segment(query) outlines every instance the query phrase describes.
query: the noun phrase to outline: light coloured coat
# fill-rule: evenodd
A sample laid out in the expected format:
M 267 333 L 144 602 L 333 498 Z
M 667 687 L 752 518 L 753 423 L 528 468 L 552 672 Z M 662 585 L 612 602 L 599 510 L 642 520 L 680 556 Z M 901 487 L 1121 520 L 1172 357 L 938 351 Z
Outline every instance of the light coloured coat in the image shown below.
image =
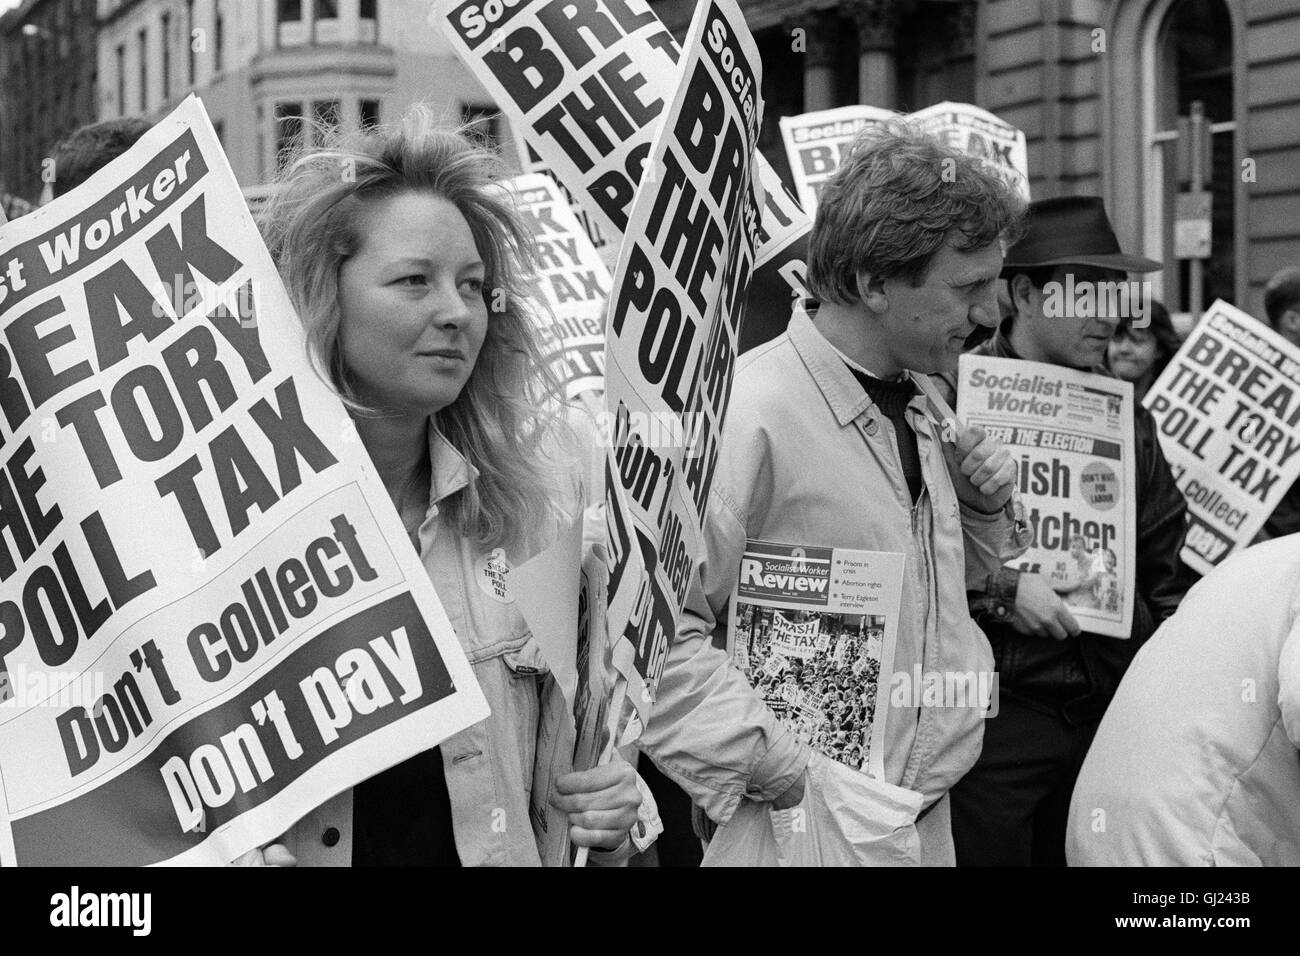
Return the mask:
M 990 646 L 967 612 L 967 585 L 983 587 L 988 575 L 1026 548 L 1029 533 L 1004 512 L 986 516 L 959 503 L 941 445 L 943 427 L 921 395 L 912 400 L 905 415 L 917 438 L 925 489 L 915 506 L 900 466 L 894 430 L 840 357 L 805 315 L 798 313 L 785 334 L 746 354 L 739 363 L 706 518 L 704 551 L 640 746 L 720 825 L 729 821 L 743 800 L 768 801 L 784 793 L 803 773 L 811 754 L 764 703 L 713 638 L 725 633 L 728 606 L 747 539 L 900 553 L 906 556 L 894 672 L 911 676 L 917 670 L 945 675 L 992 673 Z M 953 852 L 946 793 L 977 759 L 982 741 L 982 710 L 978 707 L 927 707 L 911 702 L 891 709 L 886 723 L 884 761 L 887 783 L 921 793 L 920 850 L 925 863 L 952 864 Z M 891 675 L 881 674 L 881 694 L 889 693 Z

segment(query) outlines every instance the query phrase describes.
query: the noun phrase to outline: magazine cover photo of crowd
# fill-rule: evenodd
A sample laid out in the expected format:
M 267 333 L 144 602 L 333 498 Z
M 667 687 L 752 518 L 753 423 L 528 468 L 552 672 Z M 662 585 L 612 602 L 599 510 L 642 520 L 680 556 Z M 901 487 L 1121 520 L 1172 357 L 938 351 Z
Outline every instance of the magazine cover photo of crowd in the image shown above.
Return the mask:
M 786 720 L 798 736 L 823 755 L 854 769 L 866 768 L 870 754 L 871 730 L 877 716 L 881 661 L 885 627 L 884 616 L 782 610 L 739 603 L 737 645 L 733 659 L 773 711 Z

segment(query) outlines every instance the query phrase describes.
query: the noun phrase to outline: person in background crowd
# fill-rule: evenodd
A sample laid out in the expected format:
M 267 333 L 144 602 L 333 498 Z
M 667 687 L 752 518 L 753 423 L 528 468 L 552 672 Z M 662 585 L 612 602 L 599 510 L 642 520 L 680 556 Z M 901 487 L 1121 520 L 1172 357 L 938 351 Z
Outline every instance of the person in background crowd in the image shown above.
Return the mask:
M 1108 346 L 1106 358 L 1106 366 L 1116 377 L 1133 383 L 1135 401 L 1140 404 L 1150 387 L 1158 378 L 1181 345 L 1181 341 L 1173 326 L 1168 311 L 1160 301 L 1151 298 L 1148 305 L 1149 325 L 1140 328 L 1135 317 L 1122 318 Z
M 474 579 L 476 566 L 500 547 L 514 567 L 546 547 L 576 511 L 584 458 L 564 421 L 560 392 L 539 352 L 537 331 L 524 303 L 523 269 L 532 262 L 528 235 L 510 202 L 487 188 L 506 174 L 495 155 L 436 125 L 431 110 L 417 106 L 399 126 L 351 133 L 327 148 L 306 152 L 289 165 L 263 219 L 264 234 L 305 330 L 312 362 L 340 394 L 448 614 L 492 710 L 489 718 L 319 807 L 265 856 L 280 860 L 286 849 L 302 863 L 537 865 L 541 856 L 530 820 L 546 811 L 534 775 L 539 739 L 568 733 L 545 699 L 560 692 L 515 604 L 489 599 Z M 559 776 L 557 806 L 568 815 L 573 844 L 601 850 L 624 850 L 641 801 L 632 767 L 618 759 L 608 766 Z
M 60 143 L 54 155 L 54 177 L 52 185 L 53 196 L 57 198 L 82 184 L 96 172 L 129 149 L 151 128 L 151 122 L 132 116 L 94 123 L 81 127 Z
M 1228 559 L 1190 590 L 1179 609 L 1136 655 L 1105 715 L 1081 769 L 1070 806 L 1066 854 L 1071 865 L 1144 866 L 1300 866 L 1300 538 L 1288 538 L 1252 547 Z M 1268 595 L 1267 600 L 1242 600 L 1243 595 Z
M 1300 346 L 1300 268 L 1288 267 L 1277 271 L 1267 283 L 1264 292 L 1264 305 L 1267 318 L 1273 330 L 1294 345 Z
M 1267 319 L 1274 331 L 1294 345 L 1300 345 L 1300 268 L 1288 267 L 1276 272 L 1265 286 L 1264 303 Z M 1300 482 L 1296 482 L 1285 494 L 1260 531 L 1257 541 L 1279 537 L 1300 531 Z
M 145 119 L 127 117 L 90 124 L 80 128 L 59 144 L 54 156 L 54 178 L 51 184 L 52 197 L 57 198 L 83 183 L 94 173 L 125 152 L 152 127 Z M 22 198 L 0 193 L 0 224 L 16 219 L 32 211 L 33 207 Z
M 955 429 L 956 449 L 943 445 L 952 422 L 936 423 L 925 374 L 953 367 L 972 328 L 997 323 L 995 284 L 1003 261 L 999 240 L 1017 227 L 1024 207 L 1011 188 L 972 158 L 902 123 L 890 122 L 864 132 L 823 193 L 809 241 L 808 286 L 819 304 L 814 318 L 798 312 L 782 335 L 740 358 L 705 522 L 703 552 L 662 677 L 654 710 L 639 744 L 715 823 L 726 825 L 744 800 L 794 806 L 803 796 L 811 752 L 767 706 L 713 639 L 725 632 L 728 606 L 747 539 L 906 554 L 894 668 L 909 674 L 914 663 L 945 672 L 987 671 L 991 664 L 987 643 L 969 619 L 964 596 L 968 576 L 982 580 L 1025 548 L 1028 529 L 1015 519 L 1014 466 L 1005 448 L 977 428 Z M 953 859 L 946 793 L 978 755 L 983 722 L 980 708 L 899 706 L 889 711 L 882 758 L 888 783 L 921 793 L 924 807 L 916 827 L 922 862 L 951 865 Z M 820 757 L 808 780 L 855 773 Z M 834 468 L 809 468 L 810 449 Z
M 1062 600 L 1041 575 L 1003 568 L 971 597 L 971 611 L 984 626 L 998 664 L 1000 712 L 986 723 L 983 750 L 973 769 L 952 789 L 953 827 L 959 865 L 1063 864 L 1066 814 L 1074 780 L 1100 718 L 1136 650 L 1177 607 L 1191 580 L 1180 558 L 1186 508 L 1158 442 L 1152 415 L 1137 405 L 1134 426 L 1136 445 L 1136 528 L 1135 610 L 1128 640 L 1083 633 Z M 1123 280 L 1126 273 L 1158 270 L 1157 262 L 1123 254 L 1099 198 L 1070 197 L 1032 202 L 1027 233 L 1008 253 L 1004 270 L 1016 312 L 976 354 L 1044 362 L 1074 369 L 1099 371 L 1120 316 L 1047 314 L 1048 284 L 1073 277 L 1076 289 L 1084 283 Z
M 33 208 L 30 203 L 17 196 L 7 193 L 0 193 L 0 226 L 8 221 L 12 221 L 31 212 Z

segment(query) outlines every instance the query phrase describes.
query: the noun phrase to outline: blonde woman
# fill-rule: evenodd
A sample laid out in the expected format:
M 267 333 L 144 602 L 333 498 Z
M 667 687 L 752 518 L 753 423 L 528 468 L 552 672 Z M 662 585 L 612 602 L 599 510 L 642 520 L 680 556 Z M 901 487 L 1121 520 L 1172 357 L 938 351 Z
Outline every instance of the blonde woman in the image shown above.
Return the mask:
M 515 604 L 494 598 L 476 583 L 488 561 L 517 565 L 547 546 L 578 507 L 582 455 L 570 448 L 559 391 L 545 369 L 521 292 L 531 259 L 531 244 L 509 200 L 489 187 L 501 174 L 496 155 L 437 125 L 426 108 L 416 108 L 398 126 L 350 133 L 325 148 L 303 154 L 288 166 L 262 224 L 265 237 L 304 325 L 312 359 L 346 402 L 357 430 L 433 582 L 491 707 L 490 718 L 362 784 L 307 817 L 264 860 L 391 865 L 535 865 L 542 861 L 531 821 L 546 811 L 533 785 L 539 738 L 564 733 L 545 704 L 558 690 Z M 567 814 L 573 844 L 608 851 L 624 846 L 641 802 L 633 769 L 618 760 L 613 765 L 559 777 L 554 806 Z

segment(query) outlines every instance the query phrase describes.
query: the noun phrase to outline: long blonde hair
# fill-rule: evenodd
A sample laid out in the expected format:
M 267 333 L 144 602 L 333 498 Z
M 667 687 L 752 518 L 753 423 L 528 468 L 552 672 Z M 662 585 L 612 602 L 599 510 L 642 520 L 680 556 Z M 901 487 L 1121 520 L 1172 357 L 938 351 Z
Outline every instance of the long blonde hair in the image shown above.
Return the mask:
M 325 147 L 300 151 L 286 166 L 259 221 L 265 239 L 307 333 L 308 351 L 314 365 L 356 415 L 372 413 L 358 399 L 340 355 L 339 266 L 361 248 L 360 214 L 366 203 L 411 191 L 431 193 L 454 204 L 468 224 L 485 267 L 483 296 L 489 311 L 487 335 L 469 379 L 456 401 L 436 414 L 435 426 L 480 472 L 464 493 L 450 497 L 444 509 L 461 534 L 489 547 L 528 547 L 535 534 L 546 534 L 559 516 L 571 468 L 572 441 L 556 441 L 556 436 L 571 436 L 562 416 L 562 389 L 541 355 L 536 320 L 525 295 L 535 266 L 532 240 L 507 194 L 493 186 L 507 173 L 497 154 L 471 141 L 464 130 L 442 127 L 427 106 L 417 105 L 395 126 L 347 132 L 327 130 Z

